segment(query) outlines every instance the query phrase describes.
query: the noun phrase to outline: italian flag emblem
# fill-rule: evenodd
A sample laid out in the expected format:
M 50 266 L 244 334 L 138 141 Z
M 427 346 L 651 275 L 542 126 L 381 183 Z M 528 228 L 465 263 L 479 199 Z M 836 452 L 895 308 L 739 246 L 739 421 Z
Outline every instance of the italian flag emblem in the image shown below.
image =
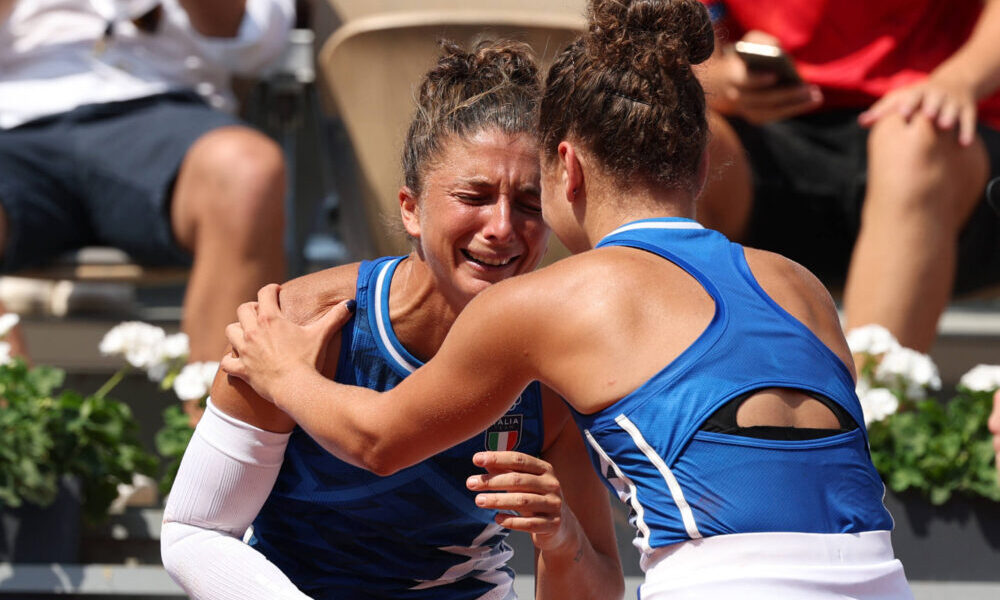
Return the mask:
M 516 449 L 520 441 L 523 421 L 523 415 L 506 415 L 499 420 L 486 431 L 485 438 L 485 445 L 487 450 L 496 451 L 508 451 Z

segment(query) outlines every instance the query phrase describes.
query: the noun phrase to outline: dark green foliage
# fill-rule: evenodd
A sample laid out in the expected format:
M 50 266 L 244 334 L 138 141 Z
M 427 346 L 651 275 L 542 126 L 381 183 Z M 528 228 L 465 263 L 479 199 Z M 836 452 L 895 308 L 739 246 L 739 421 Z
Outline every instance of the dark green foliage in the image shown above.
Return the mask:
M 992 404 L 992 392 L 976 392 L 960 387 L 959 394 L 946 404 L 932 398 L 914 402 L 902 400 L 899 412 L 868 426 L 874 464 L 889 488 L 896 492 L 913 489 L 923 494 L 935 505 L 945 504 L 954 494 L 983 497 L 996 501 L 1000 500 L 991 434 L 986 425 Z
M 189 422 L 189 417 L 184 412 L 179 404 L 170 406 L 163 411 L 164 425 L 157 433 L 155 439 L 157 451 L 166 462 L 163 476 L 160 482 L 160 493 L 165 494 L 169 493 L 180 464 L 181 459 L 194 431 Z
M 109 506 L 116 496 L 118 483 L 131 483 L 134 473 L 156 474 L 158 460 L 142 448 L 138 435 L 138 426 L 128 406 L 101 393 L 84 396 L 72 390 L 55 391 L 64 381 L 64 371 L 47 366 L 29 367 L 20 359 L 0 366 L 0 503 L 14 508 L 25 502 L 46 506 L 54 501 L 61 475 L 69 475 L 80 479 L 84 497 L 83 515 L 91 521 L 100 521 L 106 517 Z

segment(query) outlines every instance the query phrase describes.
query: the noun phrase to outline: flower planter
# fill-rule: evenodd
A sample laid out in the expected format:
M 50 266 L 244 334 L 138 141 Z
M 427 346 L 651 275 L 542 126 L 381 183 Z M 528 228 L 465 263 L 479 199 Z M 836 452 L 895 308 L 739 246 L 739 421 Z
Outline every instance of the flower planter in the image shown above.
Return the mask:
M 79 481 L 64 477 L 60 483 L 60 490 L 52 505 L 45 507 L 29 504 L 14 508 L 0 506 L 0 562 L 23 563 L 74 563 L 79 562 L 81 518 L 81 498 Z
M 934 580 L 939 581 L 1000 581 L 1000 503 L 981 498 L 953 497 L 943 505 L 935 506 L 919 494 L 906 492 L 899 494 L 888 491 L 884 502 L 895 520 L 895 529 L 892 536 L 896 556 L 902 561 L 907 577 L 912 581 Z

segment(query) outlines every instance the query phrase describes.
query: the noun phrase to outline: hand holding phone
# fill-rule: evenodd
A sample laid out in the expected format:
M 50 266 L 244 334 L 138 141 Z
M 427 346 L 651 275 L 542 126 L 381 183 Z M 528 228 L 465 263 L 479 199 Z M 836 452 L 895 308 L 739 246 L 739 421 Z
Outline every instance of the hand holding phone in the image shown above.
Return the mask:
M 779 47 L 774 45 L 747 41 L 737 41 L 734 46 L 735 53 L 746 65 L 748 70 L 755 73 L 773 73 L 776 77 L 775 86 L 783 86 L 801 85 L 803 82 L 797 71 L 791 58 Z
M 708 76 L 713 78 L 719 100 L 715 108 L 724 114 L 738 116 L 750 123 L 759 125 L 789 118 L 815 110 L 822 105 L 823 96 L 819 87 L 804 81 L 798 72 L 791 58 L 781 50 L 776 39 L 762 32 L 748 32 L 744 39 L 734 44 L 732 51 L 723 53 L 714 72 Z

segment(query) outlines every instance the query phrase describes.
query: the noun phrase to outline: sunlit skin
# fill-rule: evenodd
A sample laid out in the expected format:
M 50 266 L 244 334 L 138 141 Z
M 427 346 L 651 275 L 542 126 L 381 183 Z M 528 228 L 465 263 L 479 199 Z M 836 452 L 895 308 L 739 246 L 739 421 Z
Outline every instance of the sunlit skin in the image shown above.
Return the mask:
M 419 197 L 406 186 L 399 192 L 405 230 L 416 242 L 415 252 L 423 259 L 442 293 L 453 307 L 459 310 L 474 297 L 493 283 L 535 269 L 545 251 L 549 231 L 542 220 L 537 146 L 533 138 L 522 134 L 511 136 L 495 129 L 482 130 L 468 139 L 453 138 L 443 144 L 444 148 L 426 177 Z
M 231 325 L 226 333 L 240 355 L 223 357 L 222 370 L 250 381 L 260 394 L 298 417 L 299 425 L 331 452 L 353 464 L 381 474 L 392 473 L 466 438 L 498 419 L 527 383 L 536 379 L 557 392 L 577 411 L 587 414 L 602 410 L 636 389 L 690 346 L 713 318 L 714 303 L 701 285 L 681 267 L 642 250 L 613 247 L 593 249 L 598 240 L 625 223 L 655 217 L 692 217 L 698 185 L 672 189 L 633 178 L 624 192 L 625 183 L 603 169 L 583 145 L 562 141 L 553 157 L 542 158 L 545 184 L 544 209 L 552 230 L 576 255 L 534 272 L 499 283 L 477 296 L 461 314 L 434 358 L 387 393 L 341 385 L 324 379 L 311 366 L 328 333 L 346 320 L 345 308 L 339 305 L 310 326 L 300 327 L 281 317 L 277 307 L 277 285 L 261 289 L 258 303 L 244 304 L 238 312 L 240 323 Z M 748 265 L 767 294 L 806 326 L 848 365 L 849 355 L 834 304 L 820 282 L 803 268 L 772 253 L 744 249 Z M 798 391 L 787 397 L 762 391 L 747 400 L 741 410 L 759 402 L 747 425 L 824 427 L 828 415 L 812 408 L 815 401 Z M 439 435 L 423 435 L 432 423 Z M 705 180 L 702 167 L 692 184 Z M 295 382 L 295 395 L 286 393 L 291 382 Z
M 413 242 L 413 252 L 398 266 L 389 286 L 389 315 L 394 333 L 409 352 L 424 362 L 434 357 L 458 315 L 476 296 L 497 282 L 533 271 L 545 252 L 549 231 L 542 219 L 537 141 L 532 136 L 485 129 L 463 138 L 455 136 L 442 140 L 439 151 L 422 170 L 419 194 L 405 187 L 398 192 L 403 225 Z M 623 583 L 606 492 L 590 466 L 581 438 L 562 400 L 549 389 L 542 388 L 544 440 L 540 457 L 516 452 L 480 452 L 472 462 L 487 471 L 466 481 L 480 507 L 498 510 L 497 524 L 530 533 L 535 547 L 536 599 L 564 598 L 568 586 L 582 586 L 578 599 L 620 597 Z M 280 298 L 283 314 L 301 323 L 320 323 L 317 317 L 355 294 L 358 265 L 353 264 L 314 273 L 283 285 Z M 271 431 L 290 431 L 296 423 L 237 379 L 220 374 L 212 389 L 213 403 L 228 414 Z M 341 341 L 339 333 L 328 339 L 310 359 L 329 380 L 336 374 Z M 444 433 L 429 427 L 433 438 Z
M 392 280 L 390 294 L 390 315 L 395 331 L 411 353 L 423 361 L 434 355 L 457 316 L 474 297 L 494 283 L 535 270 L 545 251 L 549 232 L 542 219 L 537 145 L 533 137 L 522 134 L 510 135 L 495 129 L 485 129 L 465 138 L 452 137 L 442 143 L 442 149 L 426 170 L 419 195 L 405 186 L 400 190 L 399 197 L 403 225 L 414 244 L 413 259 L 403 261 Z

